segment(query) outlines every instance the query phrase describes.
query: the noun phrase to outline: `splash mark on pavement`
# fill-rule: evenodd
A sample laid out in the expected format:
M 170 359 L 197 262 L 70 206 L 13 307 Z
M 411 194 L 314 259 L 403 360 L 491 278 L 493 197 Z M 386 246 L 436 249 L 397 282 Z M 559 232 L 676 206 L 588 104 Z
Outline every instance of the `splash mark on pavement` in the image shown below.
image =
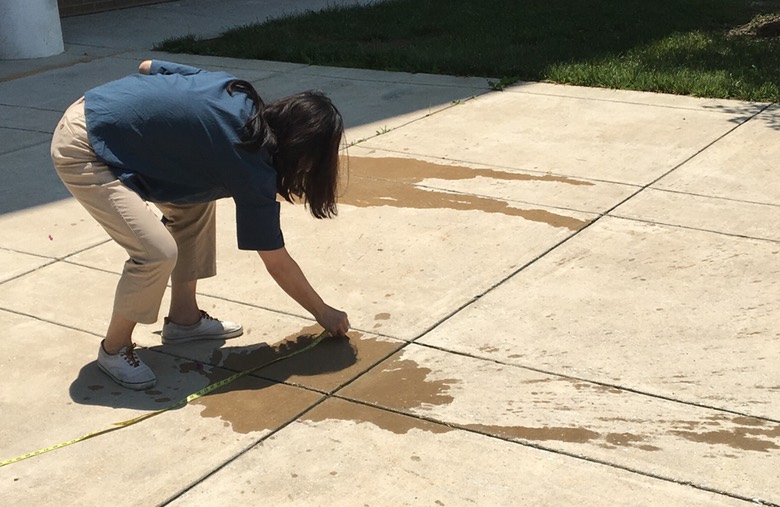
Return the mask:
M 381 327 L 383 325 L 381 321 L 385 321 L 390 319 L 391 315 L 390 313 L 380 313 L 374 316 L 375 323 L 373 327 L 375 329 Z
M 576 231 L 587 225 L 588 221 L 540 209 L 522 209 L 510 206 L 506 201 L 467 194 L 447 192 L 415 186 L 428 178 L 453 179 L 463 179 L 484 176 L 496 179 L 534 179 L 559 182 L 565 180 L 569 184 L 592 184 L 554 176 L 534 176 L 491 170 L 439 165 L 412 159 L 350 157 L 348 165 L 355 174 L 363 177 L 351 178 L 345 192 L 339 199 L 339 203 L 360 207 L 376 207 L 387 206 L 399 208 L 430 209 L 449 209 L 463 211 L 479 211 L 520 217 L 532 221 Z M 395 176 L 395 180 L 387 180 L 391 176 Z

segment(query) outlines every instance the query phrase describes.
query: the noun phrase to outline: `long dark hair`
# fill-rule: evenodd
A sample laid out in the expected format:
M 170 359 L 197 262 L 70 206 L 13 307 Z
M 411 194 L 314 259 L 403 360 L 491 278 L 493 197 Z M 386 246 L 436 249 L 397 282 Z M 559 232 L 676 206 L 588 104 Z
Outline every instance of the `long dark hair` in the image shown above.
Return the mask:
M 240 147 L 253 151 L 264 149 L 270 154 L 277 173 L 277 191 L 287 202 L 293 202 L 293 197 L 303 198 L 312 215 L 317 218 L 328 218 L 337 215 L 336 202 L 339 172 L 339 158 L 338 153 L 344 131 L 343 120 L 340 113 L 327 96 L 316 90 L 300 93 L 278 100 L 266 105 L 251 84 L 241 79 L 228 82 L 227 90 L 231 95 L 236 92 L 244 93 L 255 103 L 255 111 L 246 122 L 240 133 Z

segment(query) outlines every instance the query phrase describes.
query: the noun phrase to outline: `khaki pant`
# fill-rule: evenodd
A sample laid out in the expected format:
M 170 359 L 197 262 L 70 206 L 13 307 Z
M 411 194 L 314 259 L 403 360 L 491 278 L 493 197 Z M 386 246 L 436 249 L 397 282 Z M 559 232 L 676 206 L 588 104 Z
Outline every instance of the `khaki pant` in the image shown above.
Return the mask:
M 139 195 L 121 183 L 102 162 L 98 161 L 88 139 L 82 98 L 69 107 L 54 132 L 51 147 L 52 160 L 59 176 L 70 192 L 100 224 L 114 241 L 126 249 L 129 256 L 117 287 L 113 311 L 132 321 L 150 324 L 157 320 L 161 302 L 169 277 L 174 283 L 191 281 L 216 275 L 216 248 L 215 203 L 188 205 L 156 204 L 166 219 L 162 222 Z

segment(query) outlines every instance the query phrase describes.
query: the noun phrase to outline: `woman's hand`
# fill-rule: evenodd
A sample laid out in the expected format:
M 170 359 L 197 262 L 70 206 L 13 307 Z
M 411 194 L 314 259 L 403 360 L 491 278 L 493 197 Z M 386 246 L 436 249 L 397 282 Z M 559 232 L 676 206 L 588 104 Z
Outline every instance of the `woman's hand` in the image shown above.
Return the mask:
M 139 73 L 146 75 L 150 75 L 152 60 L 146 60 L 141 62 L 139 66 Z
M 315 317 L 320 325 L 334 336 L 343 336 L 348 332 L 350 327 L 347 314 L 326 304 L 312 287 L 298 265 L 292 258 L 284 247 L 275 250 L 263 251 L 258 252 L 268 272 L 280 287 L 299 304 Z
M 344 336 L 349 331 L 350 326 L 347 314 L 344 312 L 331 307 L 325 304 L 325 309 L 321 316 L 317 318 L 318 323 L 333 336 Z

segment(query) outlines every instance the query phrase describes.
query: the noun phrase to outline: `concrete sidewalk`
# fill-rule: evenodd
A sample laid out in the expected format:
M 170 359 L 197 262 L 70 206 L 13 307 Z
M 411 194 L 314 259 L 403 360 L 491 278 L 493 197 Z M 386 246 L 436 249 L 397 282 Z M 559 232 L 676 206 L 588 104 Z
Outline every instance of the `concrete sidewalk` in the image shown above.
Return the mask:
M 179 2 L 62 20 L 67 54 L 41 60 L 0 63 L 0 319 L 4 330 L 0 363 L 0 461 L 65 441 L 165 407 L 233 373 L 265 363 L 307 343 L 299 336 L 319 332 L 311 317 L 277 288 L 254 253 L 237 251 L 232 201 L 219 202 L 219 277 L 200 283 L 201 304 L 210 314 L 243 322 L 246 334 L 230 342 L 161 347 L 158 325 L 140 326 L 135 339 L 160 380 L 153 390 L 132 393 L 113 384 L 94 363 L 125 254 L 68 194 L 53 172 L 48 154 L 49 135 L 64 109 L 88 88 L 135 71 L 139 60 L 153 57 L 228 71 L 251 81 L 267 100 L 312 87 L 328 92 L 348 123 L 349 180 L 335 221 L 315 221 L 299 206 L 282 206 L 286 245 L 325 300 L 349 313 L 355 332 L 240 379 L 215 393 L 132 426 L 0 468 L 0 497 L 6 505 L 509 505 L 780 505 L 780 170 L 780 105 L 525 83 L 494 93 L 485 79 L 393 73 L 150 52 L 151 43 L 188 32 L 211 35 L 237 22 L 229 16 L 258 5 L 257 20 L 280 13 L 291 2 L 223 1 Z M 331 2 L 311 0 L 294 4 L 313 9 Z

